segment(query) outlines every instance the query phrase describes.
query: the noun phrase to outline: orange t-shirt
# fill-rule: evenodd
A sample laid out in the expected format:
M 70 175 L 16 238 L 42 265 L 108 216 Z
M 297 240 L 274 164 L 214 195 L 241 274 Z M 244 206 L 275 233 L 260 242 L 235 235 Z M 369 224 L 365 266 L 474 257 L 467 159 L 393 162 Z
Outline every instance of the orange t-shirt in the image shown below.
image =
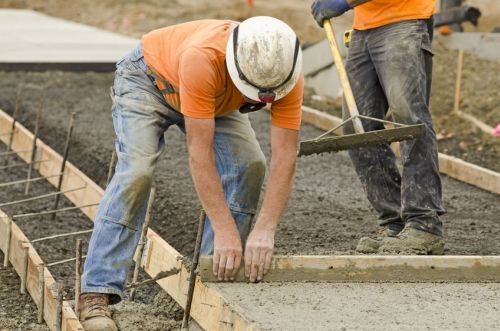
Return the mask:
M 353 28 L 359 30 L 364 30 L 374 28 L 401 21 L 415 19 L 426 19 L 432 16 L 435 10 L 435 0 L 373 0 L 355 7 L 354 14 L 355 12 Z
M 145 62 L 151 70 L 172 84 L 176 92 L 164 94 L 167 103 L 182 114 L 194 118 L 211 118 L 223 116 L 238 109 L 244 102 L 244 97 L 231 80 L 225 64 L 226 44 L 233 27 L 239 23 L 228 20 L 200 20 L 172 26 L 152 31 L 142 37 L 142 46 Z M 298 130 L 301 122 L 301 109 L 304 84 L 302 75 L 296 85 L 289 94 L 271 105 L 272 124 L 279 127 Z M 157 78 L 157 83 L 160 88 L 164 87 Z

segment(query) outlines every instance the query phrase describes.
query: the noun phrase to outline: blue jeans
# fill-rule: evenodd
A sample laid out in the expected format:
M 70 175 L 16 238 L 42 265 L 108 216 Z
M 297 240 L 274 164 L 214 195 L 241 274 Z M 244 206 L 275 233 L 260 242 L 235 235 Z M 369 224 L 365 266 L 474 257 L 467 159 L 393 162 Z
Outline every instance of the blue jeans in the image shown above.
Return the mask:
M 99 206 L 85 264 L 81 287 L 82 293 L 94 292 L 110 294 L 110 303 L 116 303 L 121 300 L 127 275 L 132 264 L 132 258 L 138 242 L 146 211 L 155 166 L 165 145 L 164 134 L 171 125 L 176 125 L 185 132 L 183 115 L 171 108 L 146 73 L 146 67 L 140 45 L 136 49 L 127 55 L 117 63 L 114 83 L 111 94 L 113 100 L 112 113 L 114 129 L 116 134 L 115 146 L 118 158 L 115 173 L 104 194 Z M 243 244 L 248 235 L 257 206 L 265 173 L 265 158 L 261 150 L 247 115 L 235 111 L 226 116 L 215 118 L 214 151 L 217 171 L 220 175 L 226 201 L 239 230 Z M 201 255 L 213 254 L 214 234 L 207 217 L 202 242 Z
M 414 228 L 442 236 L 442 223 L 439 218 L 445 211 L 442 205 L 441 179 L 439 174 L 437 141 L 429 107 L 429 102 L 432 72 L 432 20 L 408 20 L 362 31 L 354 30 L 346 62 L 346 68 L 358 108 L 362 115 L 383 119 L 389 109 L 396 122 L 407 124 L 424 124 L 425 130 L 421 137 L 401 142 L 402 173 L 396 167 L 396 158 L 389 145 L 384 145 L 348 151 L 370 203 L 379 212 L 379 225 L 400 231 L 406 224 Z M 362 120 L 365 131 L 382 130 L 384 125 L 376 121 Z M 352 124 L 345 127 L 345 133 L 353 133 Z M 348 115 L 344 104 L 344 119 Z

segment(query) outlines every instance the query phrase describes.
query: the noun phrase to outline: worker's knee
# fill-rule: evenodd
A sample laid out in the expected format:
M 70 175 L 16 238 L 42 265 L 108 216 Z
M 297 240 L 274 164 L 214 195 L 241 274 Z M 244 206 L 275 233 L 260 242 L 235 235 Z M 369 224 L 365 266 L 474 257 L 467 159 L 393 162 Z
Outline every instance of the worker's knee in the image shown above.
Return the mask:
M 139 229 L 142 225 L 146 211 L 146 207 L 152 183 L 152 168 L 146 167 L 137 167 L 116 173 L 112 181 L 106 191 L 105 196 L 101 204 L 102 212 L 100 212 L 101 218 L 116 223 L 121 224 L 134 230 Z

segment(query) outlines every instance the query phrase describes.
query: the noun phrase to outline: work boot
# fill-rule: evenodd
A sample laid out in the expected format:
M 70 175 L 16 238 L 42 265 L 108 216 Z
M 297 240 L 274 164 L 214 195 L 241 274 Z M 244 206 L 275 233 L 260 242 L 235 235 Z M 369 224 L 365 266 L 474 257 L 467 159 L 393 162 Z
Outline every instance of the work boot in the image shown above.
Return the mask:
M 417 229 L 407 225 L 397 237 L 388 237 L 383 240 L 379 248 L 379 253 L 386 254 L 417 255 L 444 255 L 444 248 L 445 244 L 442 236 Z
M 374 238 L 370 237 L 362 237 L 359 241 L 356 250 L 357 253 L 368 254 L 372 254 L 377 253 L 381 245 L 384 238 L 389 237 L 395 237 L 399 234 L 401 230 L 396 230 L 386 227 L 382 227 L 384 228 L 379 229 L 375 237 Z
M 80 297 L 80 320 L 82 325 L 86 331 L 118 331 L 118 329 L 111 317 L 111 313 L 108 307 L 109 298 L 108 294 L 96 293 L 83 293 Z

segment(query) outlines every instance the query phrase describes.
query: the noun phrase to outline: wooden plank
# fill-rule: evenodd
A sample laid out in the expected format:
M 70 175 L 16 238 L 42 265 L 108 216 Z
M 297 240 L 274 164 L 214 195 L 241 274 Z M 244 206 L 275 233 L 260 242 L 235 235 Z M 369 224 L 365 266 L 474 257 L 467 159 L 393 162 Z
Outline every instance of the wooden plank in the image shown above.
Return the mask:
M 253 324 L 243 316 L 243 310 L 233 304 L 231 306 L 226 302 L 221 293 L 204 285 L 197 279 L 192 306 L 191 315 L 205 330 L 255 330 Z M 149 228 L 147 235 L 147 243 L 142 263 L 145 270 L 153 278 L 158 272 L 169 269 L 175 266 L 181 268 L 181 273 L 158 281 L 159 285 L 182 306 L 185 306 L 188 284 L 189 271 L 181 265 L 182 255 L 152 230 Z M 67 162 L 61 190 L 64 191 L 69 189 L 81 187 L 86 185 L 85 189 L 64 194 L 77 206 L 99 202 L 104 193 L 104 189 L 101 188 L 70 162 Z M 42 163 L 38 171 L 43 176 L 59 172 L 63 157 L 39 139 L 37 143 L 41 159 L 50 160 Z M 13 150 L 18 151 L 29 148 L 33 138 L 33 134 L 20 124 L 16 122 L 16 132 L 14 137 Z M 0 133 L 9 132 L 12 122 L 12 118 L 0 109 Z M 90 219 L 94 220 L 98 206 L 87 208 L 82 210 Z M 47 179 L 52 185 L 57 186 L 57 178 Z M 30 157 L 29 152 L 23 158 L 26 162 Z M 4 142 L 8 139 L 8 135 L 0 137 Z
M 500 256 L 388 256 L 366 255 L 339 255 L 337 256 L 274 256 L 269 273 L 265 277 L 266 282 L 322 281 L 329 282 L 475 282 L 500 282 Z M 201 257 L 199 266 L 201 280 L 208 282 L 218 282 L 217 278 L 212 274 L 212 256 Z M 235 278 L 235 282 L 248 282 L 244 275 L 244 268 L 241 266 Z
M 462 111 L 456 111 L 455 114 L 474 125 L 475 127 L 488 134 L 491 134 L 494 128 L 481 121 L 472 115 L 465 113 Z
M 491 170 L 467 162 L 458 158 L 439 153 L 439 160 L 440 172 L 448 176 L 461 181 L 493 193 L 500 194 L 500 174 Z M 303 121 L 324 130 L 332 129 L 341 119 L 335 116 L 307 107 L 303 107 Z M 328 126 L 330 122 L 334 125 Z
M 23 273 L 23 245 L 29 247 L 28 262 L 28 268 L 26 284 L 26 288 L 36 305 L 40 306 L 40 294 L 38 286 L 38 273 L 37 266 L 43 262 L 42 260 L 19 227 L 13 221 L 12 226 L 12 233 L 9 259 L 15 271 L 20 275 Z M 50 330 L 56 330 L 56 309 L 57 305 L 56 298 L 56 294 L 54 290 L 55 280 L 52 276 L 47 268 L 45 268 L 44 315 L 44 319 Z M 62 330 L 80 331 L 84 330 L 68 302 L 63 300 L 62 326 Z M 9 219 L 5 213 L 0 210 L 0 243 L 6 243 L 6 230 Z M 1 247 L 4 252 L 5 247 Z
M 451 177 L 493 193 L 500 194 L 500 173 L 469 163 L 461 159 L 451 156 L 445 154 L 439 153 L 439 166 L 441 172 Z

